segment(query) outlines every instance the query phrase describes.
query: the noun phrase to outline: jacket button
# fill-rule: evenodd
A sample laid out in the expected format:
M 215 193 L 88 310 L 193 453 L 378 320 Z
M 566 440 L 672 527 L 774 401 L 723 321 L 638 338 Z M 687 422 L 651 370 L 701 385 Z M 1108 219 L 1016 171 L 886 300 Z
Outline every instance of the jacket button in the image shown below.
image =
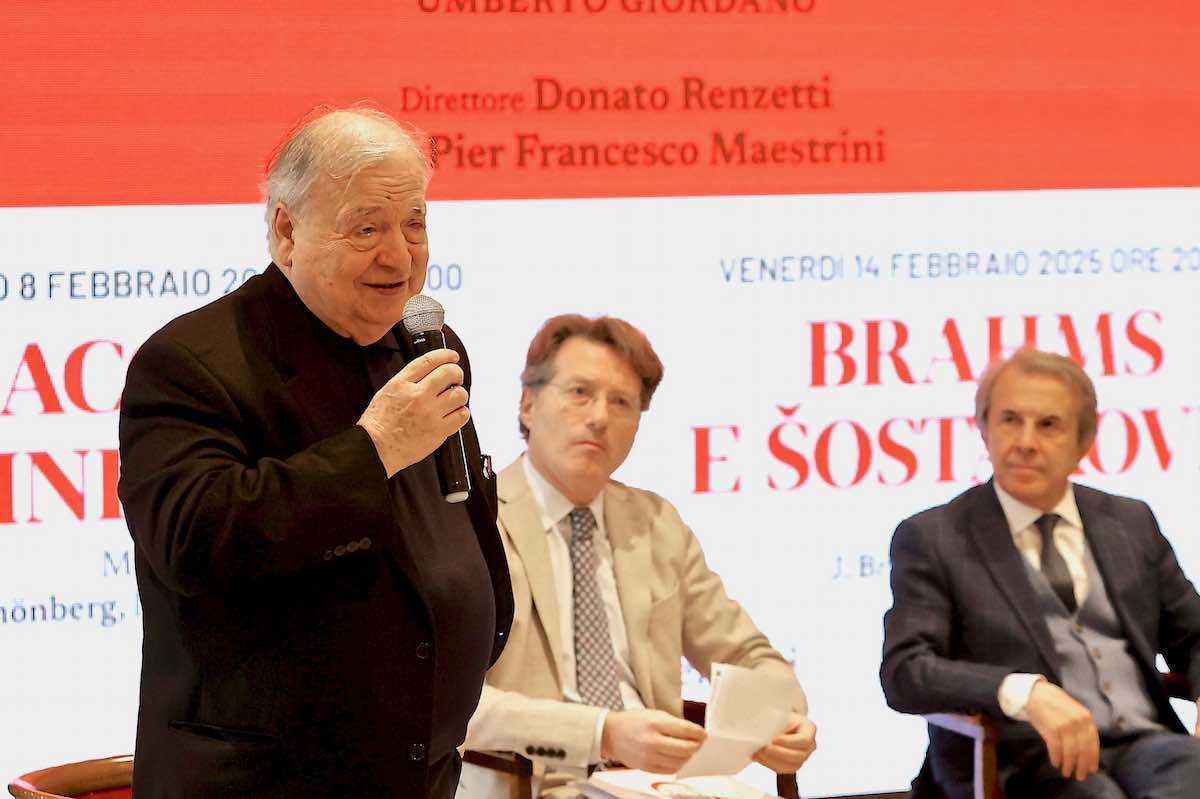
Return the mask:
M 359 541 L 350 541 L 346 546 L 346 552 L 351 553 L 355 552 L 359 549 L 360 545 Z
M 424 744 L 418 743 L 410 744 L 409 751 L 409 756 L 414 761 L 419 761 L 425 758 L 426 748 Z
M 416 647 L 416 655 L 418 659 L 424 660 L 429 658 L 431 647 L 428 642 L 420 642 Z
M 359 540 L 359 549 L 369 549 L 372 545 L 372 541 L 369 537 L 365 537 Z
M 535 752 L 533 745 L 527 745 L 525 749 L 525 753 L 532 756 Z
M 332 550 L 326 550 L 323 554 L 323 559 L 327 561 L 332 559 L 333 555 Z
M 334 548 L 334 554 L 339 557 L 343 556 L 346 552 L 346 549 L 344 545 L 339 545 Z

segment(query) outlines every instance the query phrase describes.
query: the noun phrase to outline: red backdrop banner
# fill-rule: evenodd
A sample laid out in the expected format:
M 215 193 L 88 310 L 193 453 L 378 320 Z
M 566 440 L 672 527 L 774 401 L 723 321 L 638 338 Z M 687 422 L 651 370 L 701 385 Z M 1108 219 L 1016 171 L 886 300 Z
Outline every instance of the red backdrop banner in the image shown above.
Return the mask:
M 351 6 L 306 0 L 280 5 L 183 1 L 170 8 L 142 2 L 76 3 L 70 9 L 17 0 L 0 19 L 4 80 L 0 89 L 0 206 L 256 202 L 264 162 L 286 126 L 316 106 L 368 100 L 433 136 L 440 171 L 430 196 L 443 199 L 770 194 L 1200 185 L 1200 46 L 1200 6 L 1190 2 L 1080 4 L 1069 0 L 976 4 L 947 0 L 484 0 L 366 0 Z

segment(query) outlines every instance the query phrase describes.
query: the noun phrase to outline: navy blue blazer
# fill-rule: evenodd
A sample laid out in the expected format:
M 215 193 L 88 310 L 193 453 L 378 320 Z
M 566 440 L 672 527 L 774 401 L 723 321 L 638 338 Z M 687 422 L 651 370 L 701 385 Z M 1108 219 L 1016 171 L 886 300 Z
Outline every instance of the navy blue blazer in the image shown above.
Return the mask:
M 891 545 L 891 580 L 894 604 L 885 615 L 881 683 L 889 706 L 903 713 L 981 712 L 998 720 L 1002 745 L 1042 745 L 1031 724 L 1009 720 L 998 705 L 998 692 L 1002 679 L 1012 672 L 1039 673 L 1061 685 L 1057 653 L 1024 561 L 1014 542 L 991 481 L 967 490 L 949 502 L 906 519 L 896 528 Z M 1192 685 L 1200 685 L 1200 597 L 1186 577 L 1147 504 L 1075 484 L 1075 496 L 1089 546 L 1162 723 L 1173 731 L 1186 732 L 1171 706 L 1156 665 L 1156 654 L 1162 653 L 1172 671 L 1187 675 Z M 914 787 L 914 796 L 971 797 L 971 740 L 931 726 L 926 763 Z

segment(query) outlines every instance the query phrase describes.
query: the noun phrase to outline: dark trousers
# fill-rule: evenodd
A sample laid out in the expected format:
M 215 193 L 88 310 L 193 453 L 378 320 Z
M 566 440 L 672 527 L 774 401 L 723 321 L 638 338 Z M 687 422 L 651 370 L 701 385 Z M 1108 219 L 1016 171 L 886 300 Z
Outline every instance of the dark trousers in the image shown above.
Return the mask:
M 1046 797 L 1050 799 L 1192 799 L 1200 795 L 1200 738 L 1167 731 L 1153 731 L 1121 739 L 1102 742 L 1100 770 L 1082 781 L 1068 780 L 1050 765 L 1043 746 L 1039 756 L 1034 756 L 1005 776 L 1005 795 L 1014 799 L 1026 797 Z
M 462 763 L 461 759 L 456 751 L 451 751 L 449 755 L 444 756 L 430 766 L 427 794 L 428 799 L 453 799 L 458 787 Z

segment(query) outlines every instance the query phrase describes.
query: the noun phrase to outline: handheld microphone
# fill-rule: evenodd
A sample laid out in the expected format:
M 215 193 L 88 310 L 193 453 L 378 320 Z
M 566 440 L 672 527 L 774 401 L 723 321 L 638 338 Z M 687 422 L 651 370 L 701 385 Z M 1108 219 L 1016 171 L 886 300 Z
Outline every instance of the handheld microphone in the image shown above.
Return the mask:
M 446 340 L 443 332 L 444 310 L 440 303 L 427 295 L 417 294 L 406 302 L 403 312 L 403 324 L 411 339 L 417 357 L 436 349 L 446 348 Z M 457 503 L 466 500 L 472 488 L 462 434 L 460 430 L 450 435 L 435 451 L 435 462 L 440 484 L 445 500 L 450 503 Z

